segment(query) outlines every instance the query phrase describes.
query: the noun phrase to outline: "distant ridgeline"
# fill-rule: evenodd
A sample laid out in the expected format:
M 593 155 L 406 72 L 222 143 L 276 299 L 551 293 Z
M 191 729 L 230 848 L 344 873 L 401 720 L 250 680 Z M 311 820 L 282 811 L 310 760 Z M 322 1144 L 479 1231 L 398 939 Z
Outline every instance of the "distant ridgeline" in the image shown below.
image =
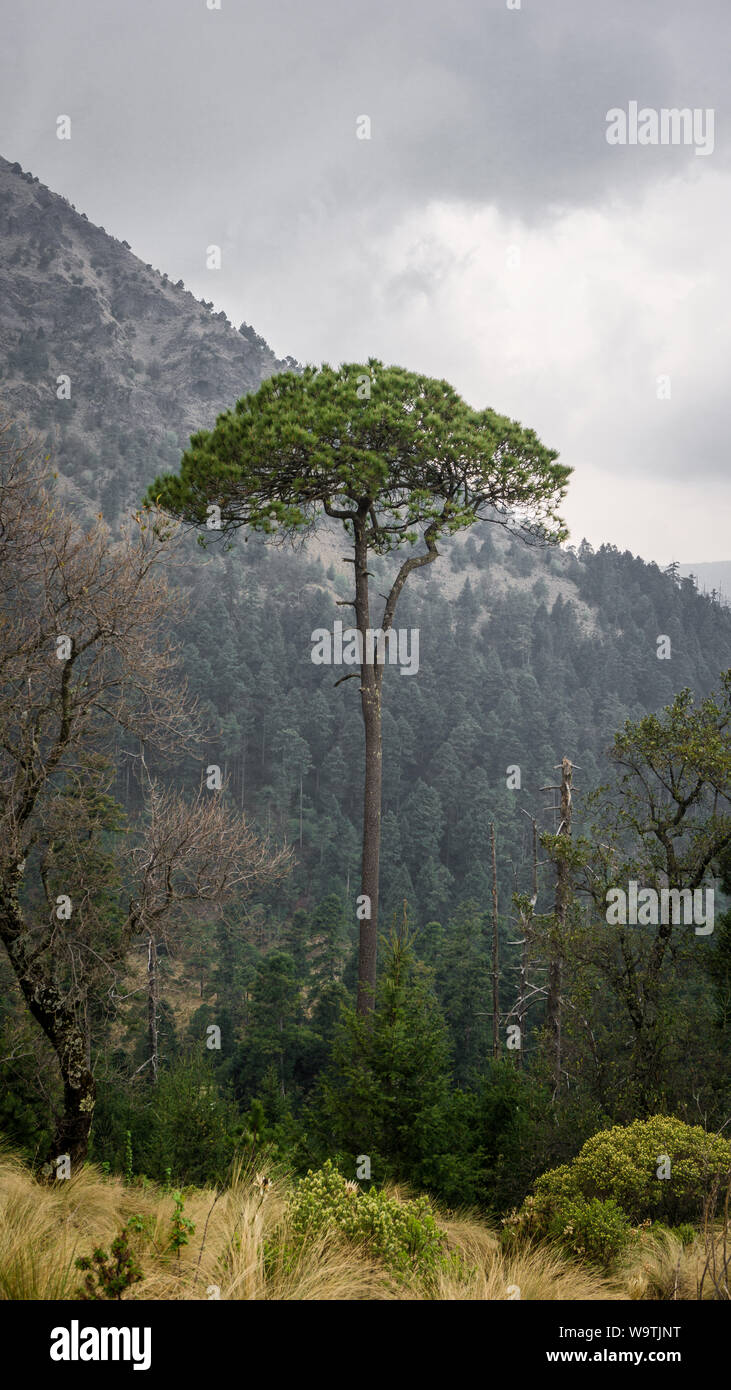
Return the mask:
M 693 575 L 700 590 L 717 600 L 727 605 L 731 604 L 731 561 L 703 562 L 691 564 L 679 564 L 677 568 L 680 575 L 685 576 Z
M 731 613 L 685 578 L 610 547 L 547 552 L 512 540 L 498 527 L 482 523 L 464 537 L 444 543 L 440 560 L 406 587 L 399 606 L 399 626 L 419 629 L 419 666 L 408 680 L 387 668 L 384 684 L 384 810 L 382 855 L 383 927 L 407 904 L 414 925 L 445 919 L 467 898 L 489 905 L 489 823 L 497 827 L 501 911 L 508 911 L 512 891 L 527 888 L 527 810 L 546 830 L 555 828 L 543 787 L 556 781 L 554 768 L 565 753 L 577 764 L 576 827 L 580 828 L 582 794 L 602 779 L 604 751 L 624 721 L 660 707 L 685 685 L 706 694 L 731 662 Z M 273 372 L 298 367 L 292 358 L 280 361 L 248 324 L 239 329 L 159 273 L 16 165 L 0 159 L 0 402 L 14 418 L 44 433 L 69 500 L 84 511 L 99 511 L 115 524 L 156 474 L 176 465 L 189 436 Z M 290 880 L 267 909 L 280 919 L 334 891 L 355 901 L 360 849 L 362 729 L 355 681 L 333 688 L 338 672 L 312 660 L 311 634 L 342 616 L 334 601 L 351 597 L 341 538 L 327 528 L 304 551 L 272 550 L 257 538 L 203 554 L 190 540 L 190 566 L 181 581 L 192 591 L 192 611 L 178 629 L 187 678 L 219 740 L 206 747 L 203 763 L 220 763 L 231 794 L 272 835 L 293 841 L 299 860 Z M 116 793 L 128 806 L 137 803 L 137 789 L 127 761 Z M 178 772 L 189 786 L 200 785 L 201 765 L 188 762 Z

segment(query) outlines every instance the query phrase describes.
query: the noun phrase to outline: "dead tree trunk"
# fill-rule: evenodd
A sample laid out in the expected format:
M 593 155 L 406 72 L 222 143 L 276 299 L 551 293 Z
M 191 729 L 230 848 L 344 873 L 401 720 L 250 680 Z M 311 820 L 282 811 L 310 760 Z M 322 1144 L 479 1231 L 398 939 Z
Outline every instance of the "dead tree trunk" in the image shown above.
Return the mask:
M 546 1020 L 551 1050 L 554 1081 L 554 1098 L 559 1093 L 561 1082 L 562 1041 L 562 999 L 563 947 L 571 897 L 571 869 L 568 857 L 559 853 L 557 860 L 554 918 L 551 936 L 548 972 L 548 986 Z M 561 767 L 560 802 L 560 821 L 557 833 L 559 837 L 570 839 L 572 810 L 572 762 L 564 756 Z
M 500 1051 L 500 1044 L 499 1027 L 500 1023 L 499 1000 L 499 947 L 498 924 L 498 895 L 495 834 L 495 825 L 491 822 L 490 829 L 492 876 L 492 1004 L 493 1026 L 493 1058 L 499 1057 Z
M 148 980 L 148 1035 L 150 1070 L 149 1074 L 152 1085 L 157 1083 L 159 1072 L 159 986 L 157 942 L 152 931 L 148 937 L 148 962 L 147 966 Z
M 526 1027 L 528 980 L 528 972 L 531 938 L 531 922 L 538 896 L 537 861 L 537 823 L 535 818 L 531 816 L 532 836 L 532 876 L 530 910 L 521 911 L 522 942 L 519 975 L 519 992 L 517 1009 L 520 1043 L 518 1051 L 518 1064 L 521 1068 L 524 1063 L 524 1042 Z

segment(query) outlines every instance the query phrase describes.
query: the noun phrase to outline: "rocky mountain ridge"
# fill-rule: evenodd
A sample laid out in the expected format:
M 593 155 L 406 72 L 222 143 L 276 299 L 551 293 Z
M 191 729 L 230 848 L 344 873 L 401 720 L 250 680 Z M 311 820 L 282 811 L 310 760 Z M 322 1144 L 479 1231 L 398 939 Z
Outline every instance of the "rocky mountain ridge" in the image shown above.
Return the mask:
M 80 502 L 104 503 L 105 514 L 138 504 L 141 491 L 162 465 L 174 466 L 192 431 L 213 423 L 218 413 L 271 374 L 297 365 L 291 357 L 281 361 L 248 324 L 236 330 L 223 312 L 214 314 L 210 303 L 196 300 L 190 292 L 135 256 L 128 245 L 108 233 L 16 164 L 0 158 L 0 403 L 13 419 L 43 433 L 62 477 Z

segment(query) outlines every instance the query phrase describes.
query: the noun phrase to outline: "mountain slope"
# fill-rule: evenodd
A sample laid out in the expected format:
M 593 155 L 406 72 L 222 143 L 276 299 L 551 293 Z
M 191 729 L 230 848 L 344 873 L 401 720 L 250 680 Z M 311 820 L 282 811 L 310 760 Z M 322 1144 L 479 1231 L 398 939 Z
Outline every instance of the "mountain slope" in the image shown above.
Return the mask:
M 28 173 L 0 158 L 0 402 L 11 416 L 45 432 L 58 469 L 79 502 L 102 503 L 108 517 L 138 503 L 143 489 L 161 465 L 174 466 L 191 432 L 214 421 L 217 413 L 276 371 L 297 364 L 278 360 L 266 343 L 245 324 L 240 331 L 185 289 L 134 256 L 126 242 L 115 239 Z

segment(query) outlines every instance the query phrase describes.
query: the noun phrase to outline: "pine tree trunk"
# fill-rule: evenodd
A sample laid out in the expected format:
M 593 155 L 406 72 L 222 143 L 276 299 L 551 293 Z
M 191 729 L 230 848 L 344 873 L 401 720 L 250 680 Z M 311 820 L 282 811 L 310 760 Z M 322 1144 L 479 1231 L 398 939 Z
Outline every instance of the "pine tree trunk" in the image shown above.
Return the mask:
M 361 699 L 365 738 L 365 764 L 361 888 L 369 915 L 360 919 L 359 969 L 357 1011 L 362 1015 L 368 1014 L 375 1006 L 377 951 L 382 779 L 382 720 L 381 691 L 382 667 L 364 660 L 361 666 Z M 365 522 L 364 518 L 355 522 L 355 605 L 356 623 L 362 637 L 364 658 L 366 651 L 366 632 L 370 625 Z
M 353 517 L 355 582 L 355 615 L 363 646 L 363 661 L 361 667 L 361 695 L 365 737 L 365 767 L 363 844 L 361 890 L 369 916 L 360 919 L 360 936 L 358 1012 L 367 1015 L 375 1006 L 378 922 L 379 867 L 382 789 L 382 690 L 383 664 L 366 662 L 366 635 L 370 626 L 368 576 L 368 544 L 367 527 L 371 504 L 366 499 Z M 405 559 L 393 583 L 384 608 L 381 627 L 384 633 L 390 630 L 399 596 L 410 573 L 433 562 L 439 555 L 435 539 L 436 521 L 424 531 L 425 553 Z

